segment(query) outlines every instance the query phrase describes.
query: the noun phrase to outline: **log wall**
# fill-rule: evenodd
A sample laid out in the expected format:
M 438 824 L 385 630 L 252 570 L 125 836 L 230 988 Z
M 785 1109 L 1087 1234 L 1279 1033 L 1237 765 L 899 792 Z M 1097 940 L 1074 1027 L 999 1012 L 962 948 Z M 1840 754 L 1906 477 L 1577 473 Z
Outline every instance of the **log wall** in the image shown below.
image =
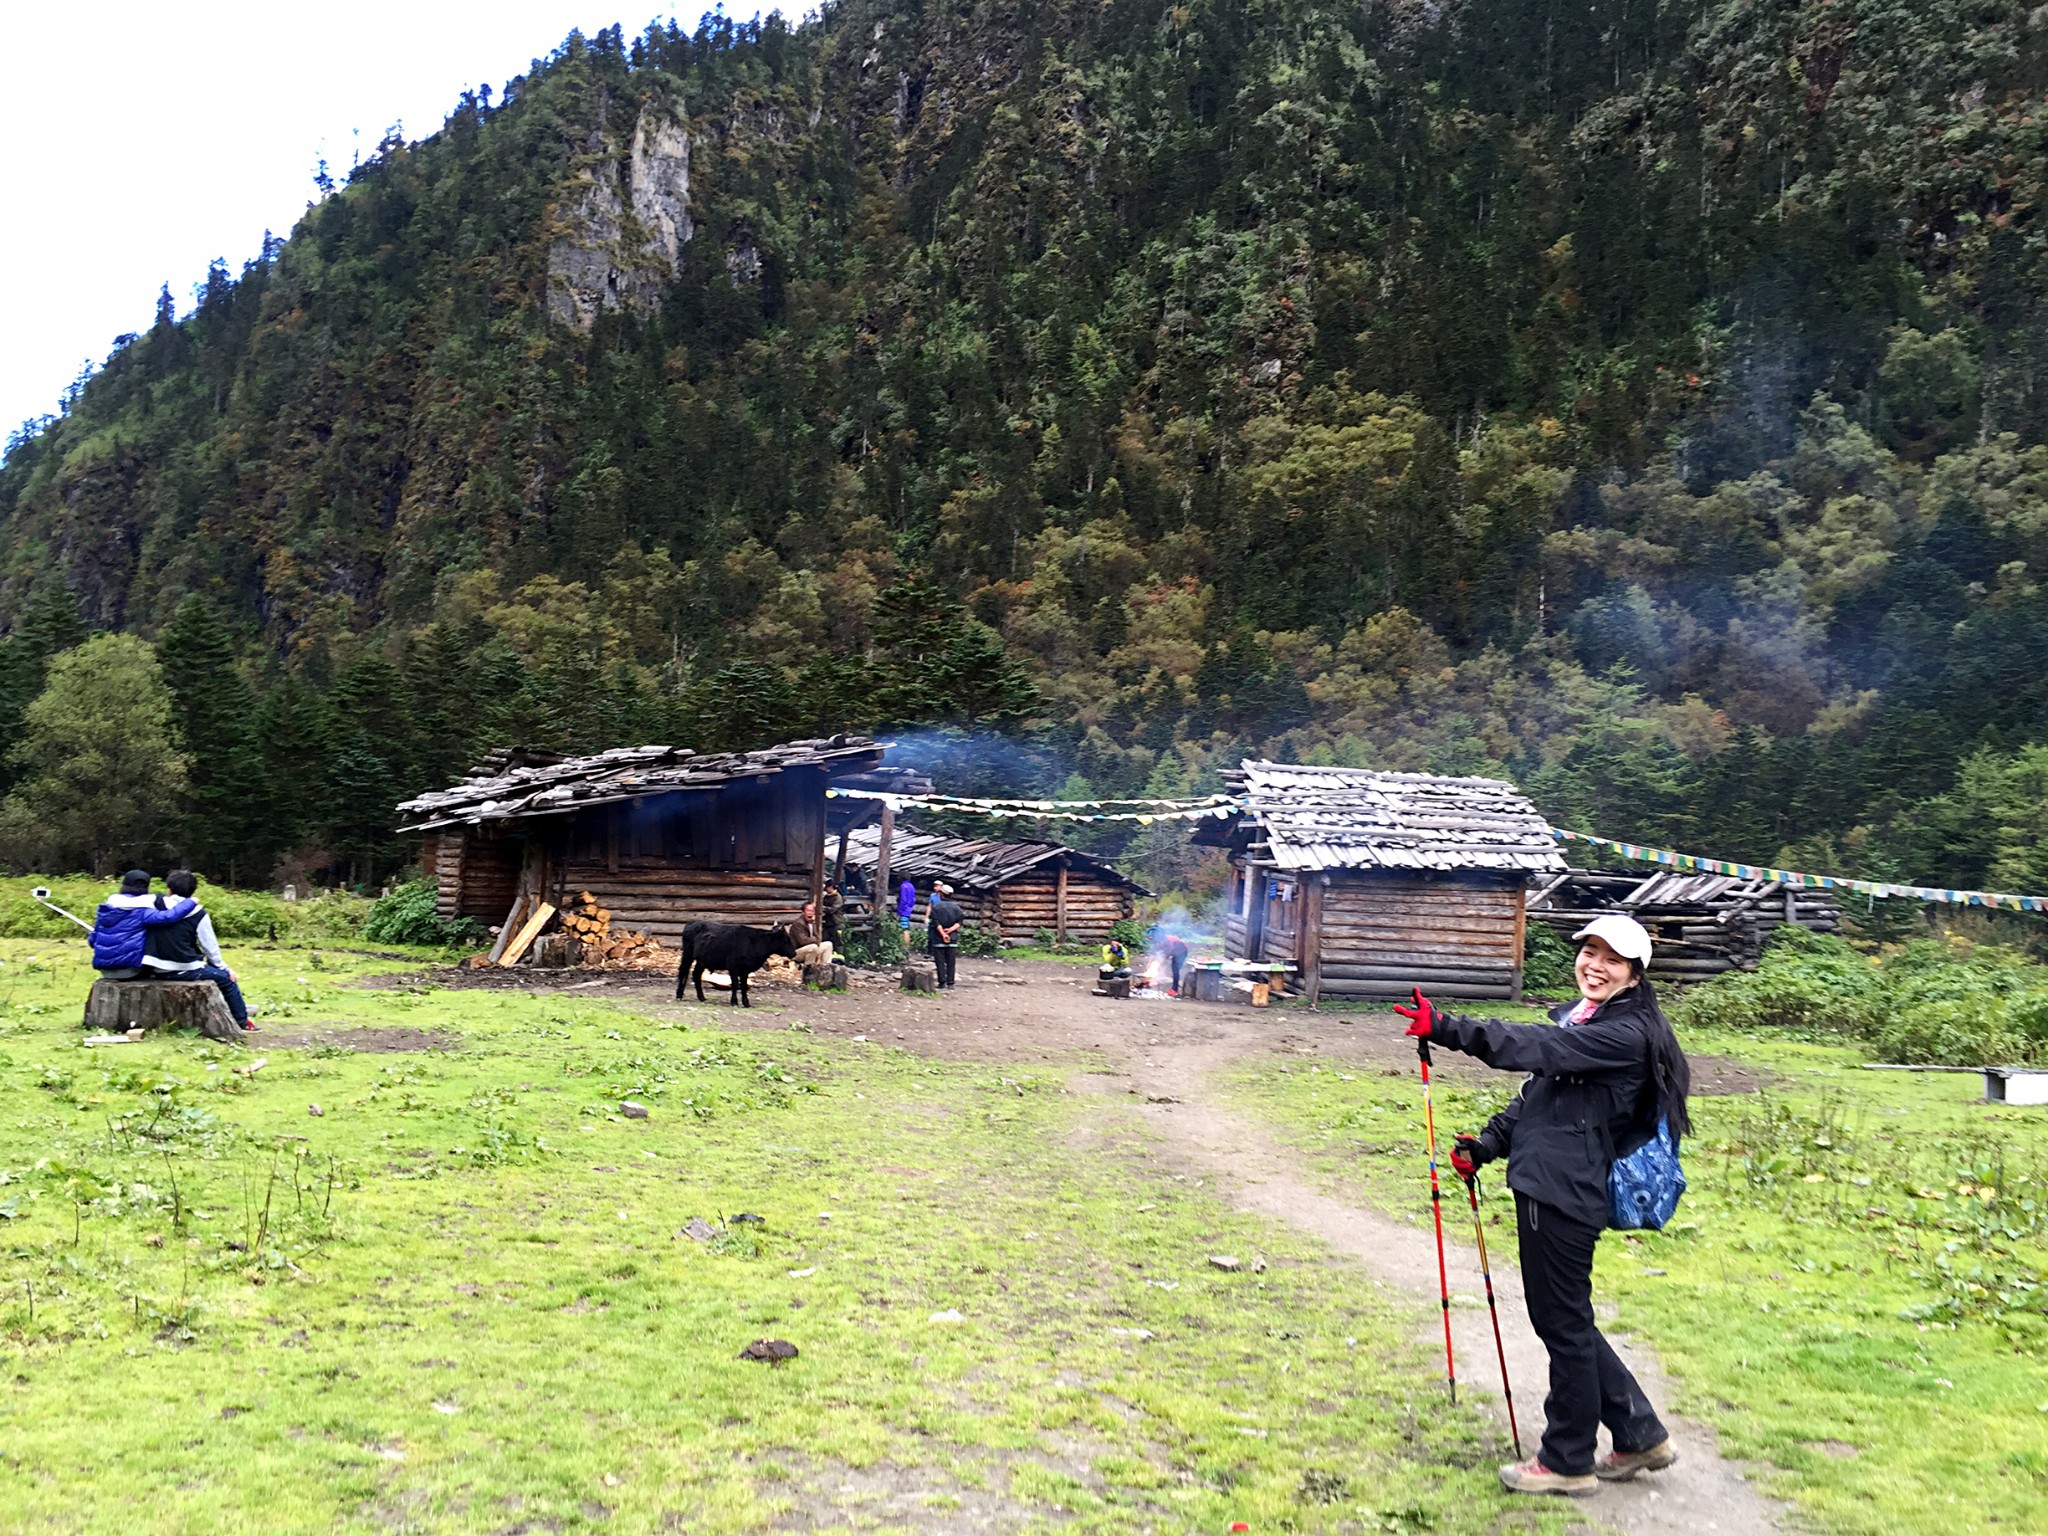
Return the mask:
M 1068 870 L 1065 901 L 1067 941 L 1102 944 L 1115 923 L 1134 914 L 1136 901 L 1129 890 L 1087 870 L 1076 868 Z M 1039 931 L 1057 931 L 1058 872 L 1050 868 L 1035 869 L 998 888 L 999 906 L 996 918 L 1005 943 L 1023 945 L 1031 943 Z
M 1467 875 L 1440 876 L 1348 871 L 1331 873 L 1322 894 L 1318 929 L 1321 995 L 1339 997 L 1396 997 L 1416 986 L 1446 998 L 1508 999 L 1518 991 L 1521 956 L 1518 939 L 1524 895 L 1521 880 Z
M 445 920 L 468 916 L 488 925 L 503 922 L 515 894 L 524 840 L 483 829 L 448 829 L 428 836 L 422 856 L 426 874 L 437 886 L 437 913 Z
M 765 927 L 788 923 L 798 917 L 803 903 L 810 899 L 810 870 L 743 871 L 677 867 L 655 859 L 621 857 L 615 870 L 605 861 L 571 856 L 551 873 L 551 890 L 571 900 L 587 889 L 611 915 L 612 927 L 646 934 L 669 948 L 680 948 L 682 928 L 690 921 L 705 920 Z
M 1524 891 L 1519 878 L 1488 875 L 1343 871 L 1300 875 L 1301 893 L 1296 901 L 1278 904 L 1267 899 L 1268 870 L 1253 868 L 1253 911 L 1241 913 L 1242 897 L 1233 901 L 1225 926 L 1225 955 L 1238 959 L 1298 959 L 1304 969 L 1293 985 L 1335 998 L 1390 998 L 1403 996 L 1415 985 L 1444 998 L 1510 999 L 1519 989 Z M 1277 908 L 1293 922 L 1276 927 L 1272 918 Z

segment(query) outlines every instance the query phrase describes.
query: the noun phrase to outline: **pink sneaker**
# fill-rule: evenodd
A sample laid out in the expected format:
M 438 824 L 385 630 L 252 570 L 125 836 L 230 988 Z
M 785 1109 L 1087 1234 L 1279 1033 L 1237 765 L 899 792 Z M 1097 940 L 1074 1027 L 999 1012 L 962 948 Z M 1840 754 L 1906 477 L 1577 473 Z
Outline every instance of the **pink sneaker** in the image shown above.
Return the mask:
M 1597 1492 L 1600 1486 L 1600 1479 L 1592 1474 L 1568 1475 L 1555 1472 L 1545 1466 L 1539 1456 L 1524 1463 L 1504 1466 L 1499 1469 L 1499 1477 L 1503 1486 L 1511 1492 L 1535 1494 L 1550 1494 L 1581 1497 Z

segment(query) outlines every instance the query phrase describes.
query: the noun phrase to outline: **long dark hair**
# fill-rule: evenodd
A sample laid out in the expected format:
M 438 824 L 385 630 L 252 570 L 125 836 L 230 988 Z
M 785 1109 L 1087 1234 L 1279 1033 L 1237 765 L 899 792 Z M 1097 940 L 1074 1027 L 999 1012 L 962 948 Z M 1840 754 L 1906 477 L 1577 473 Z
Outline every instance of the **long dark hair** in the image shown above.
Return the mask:
M 1630 961 L 1636 980 L 1634 988 L 1650 1045 L 1652 1078 L 1657 1110 L 1667 1120 L 1674 1138 L 1689 1135 L 1692 1129 L 1687 1104 L 1690 1088 L 1690 1066 L 1640 961 Z

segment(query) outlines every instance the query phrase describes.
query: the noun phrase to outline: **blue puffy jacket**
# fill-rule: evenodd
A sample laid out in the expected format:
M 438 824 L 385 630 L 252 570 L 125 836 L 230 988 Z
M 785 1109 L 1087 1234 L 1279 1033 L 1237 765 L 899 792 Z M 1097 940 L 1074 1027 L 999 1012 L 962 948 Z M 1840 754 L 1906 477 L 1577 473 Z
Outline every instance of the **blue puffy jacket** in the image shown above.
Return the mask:
M 141 967 L 145 953 L 145 929 L 183 921 L 193 913 L 199 904 L 191 898 L 182 898 L 161 910 L 153 904 L 128 906 L 105 901 L 98 907 L 90 941 L 95 969 L 119 969 Z

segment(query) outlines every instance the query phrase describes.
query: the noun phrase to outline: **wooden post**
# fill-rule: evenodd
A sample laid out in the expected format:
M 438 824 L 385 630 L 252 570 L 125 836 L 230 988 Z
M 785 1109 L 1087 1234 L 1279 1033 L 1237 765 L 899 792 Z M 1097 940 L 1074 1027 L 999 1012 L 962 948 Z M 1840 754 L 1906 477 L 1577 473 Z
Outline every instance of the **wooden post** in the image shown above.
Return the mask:
M 882 807 L 873 893 L 871 899 L 873 913 L 878 929 L 882 923 L 894 917 L 895 895 L 890 883 L 890 867 L 894 822 L 894 803 L 885 801 Z
M 1518 888 L 1515 892 L 1515 907 L 1513 965 L 1511 1001 L 1518 1003 L 1522 1001 L 1524 974 L 1524 962 L 1527 927 L 1527 888 Z
M 816 931 L 822 935 L 823 920 L 822 897 L 825 863 L 825 846 L 822 824 L 821 833 L 814 850 L 810 878 L 810 899 L 813 905 Z
M 1297 953 L 1305 979 L 1308 1003 L 1313 1007 L 1319 1002 L 1321 978 L 1322 922 L 1325 893 L 1329 880 L 1328 874 L 1324 873 L 1304 882 Z
M 1067 936 L 1067 905 L 1069 870 L 1063 857 L 1058 867 L 1055 901 L 1055 942 L 1065 944 Z
M 849 854 L 849 843 L 852 823 L 850 818 L 842 829 L 838 844 L 834 872 L 834 882 L 844 892 L 846 872 Z

